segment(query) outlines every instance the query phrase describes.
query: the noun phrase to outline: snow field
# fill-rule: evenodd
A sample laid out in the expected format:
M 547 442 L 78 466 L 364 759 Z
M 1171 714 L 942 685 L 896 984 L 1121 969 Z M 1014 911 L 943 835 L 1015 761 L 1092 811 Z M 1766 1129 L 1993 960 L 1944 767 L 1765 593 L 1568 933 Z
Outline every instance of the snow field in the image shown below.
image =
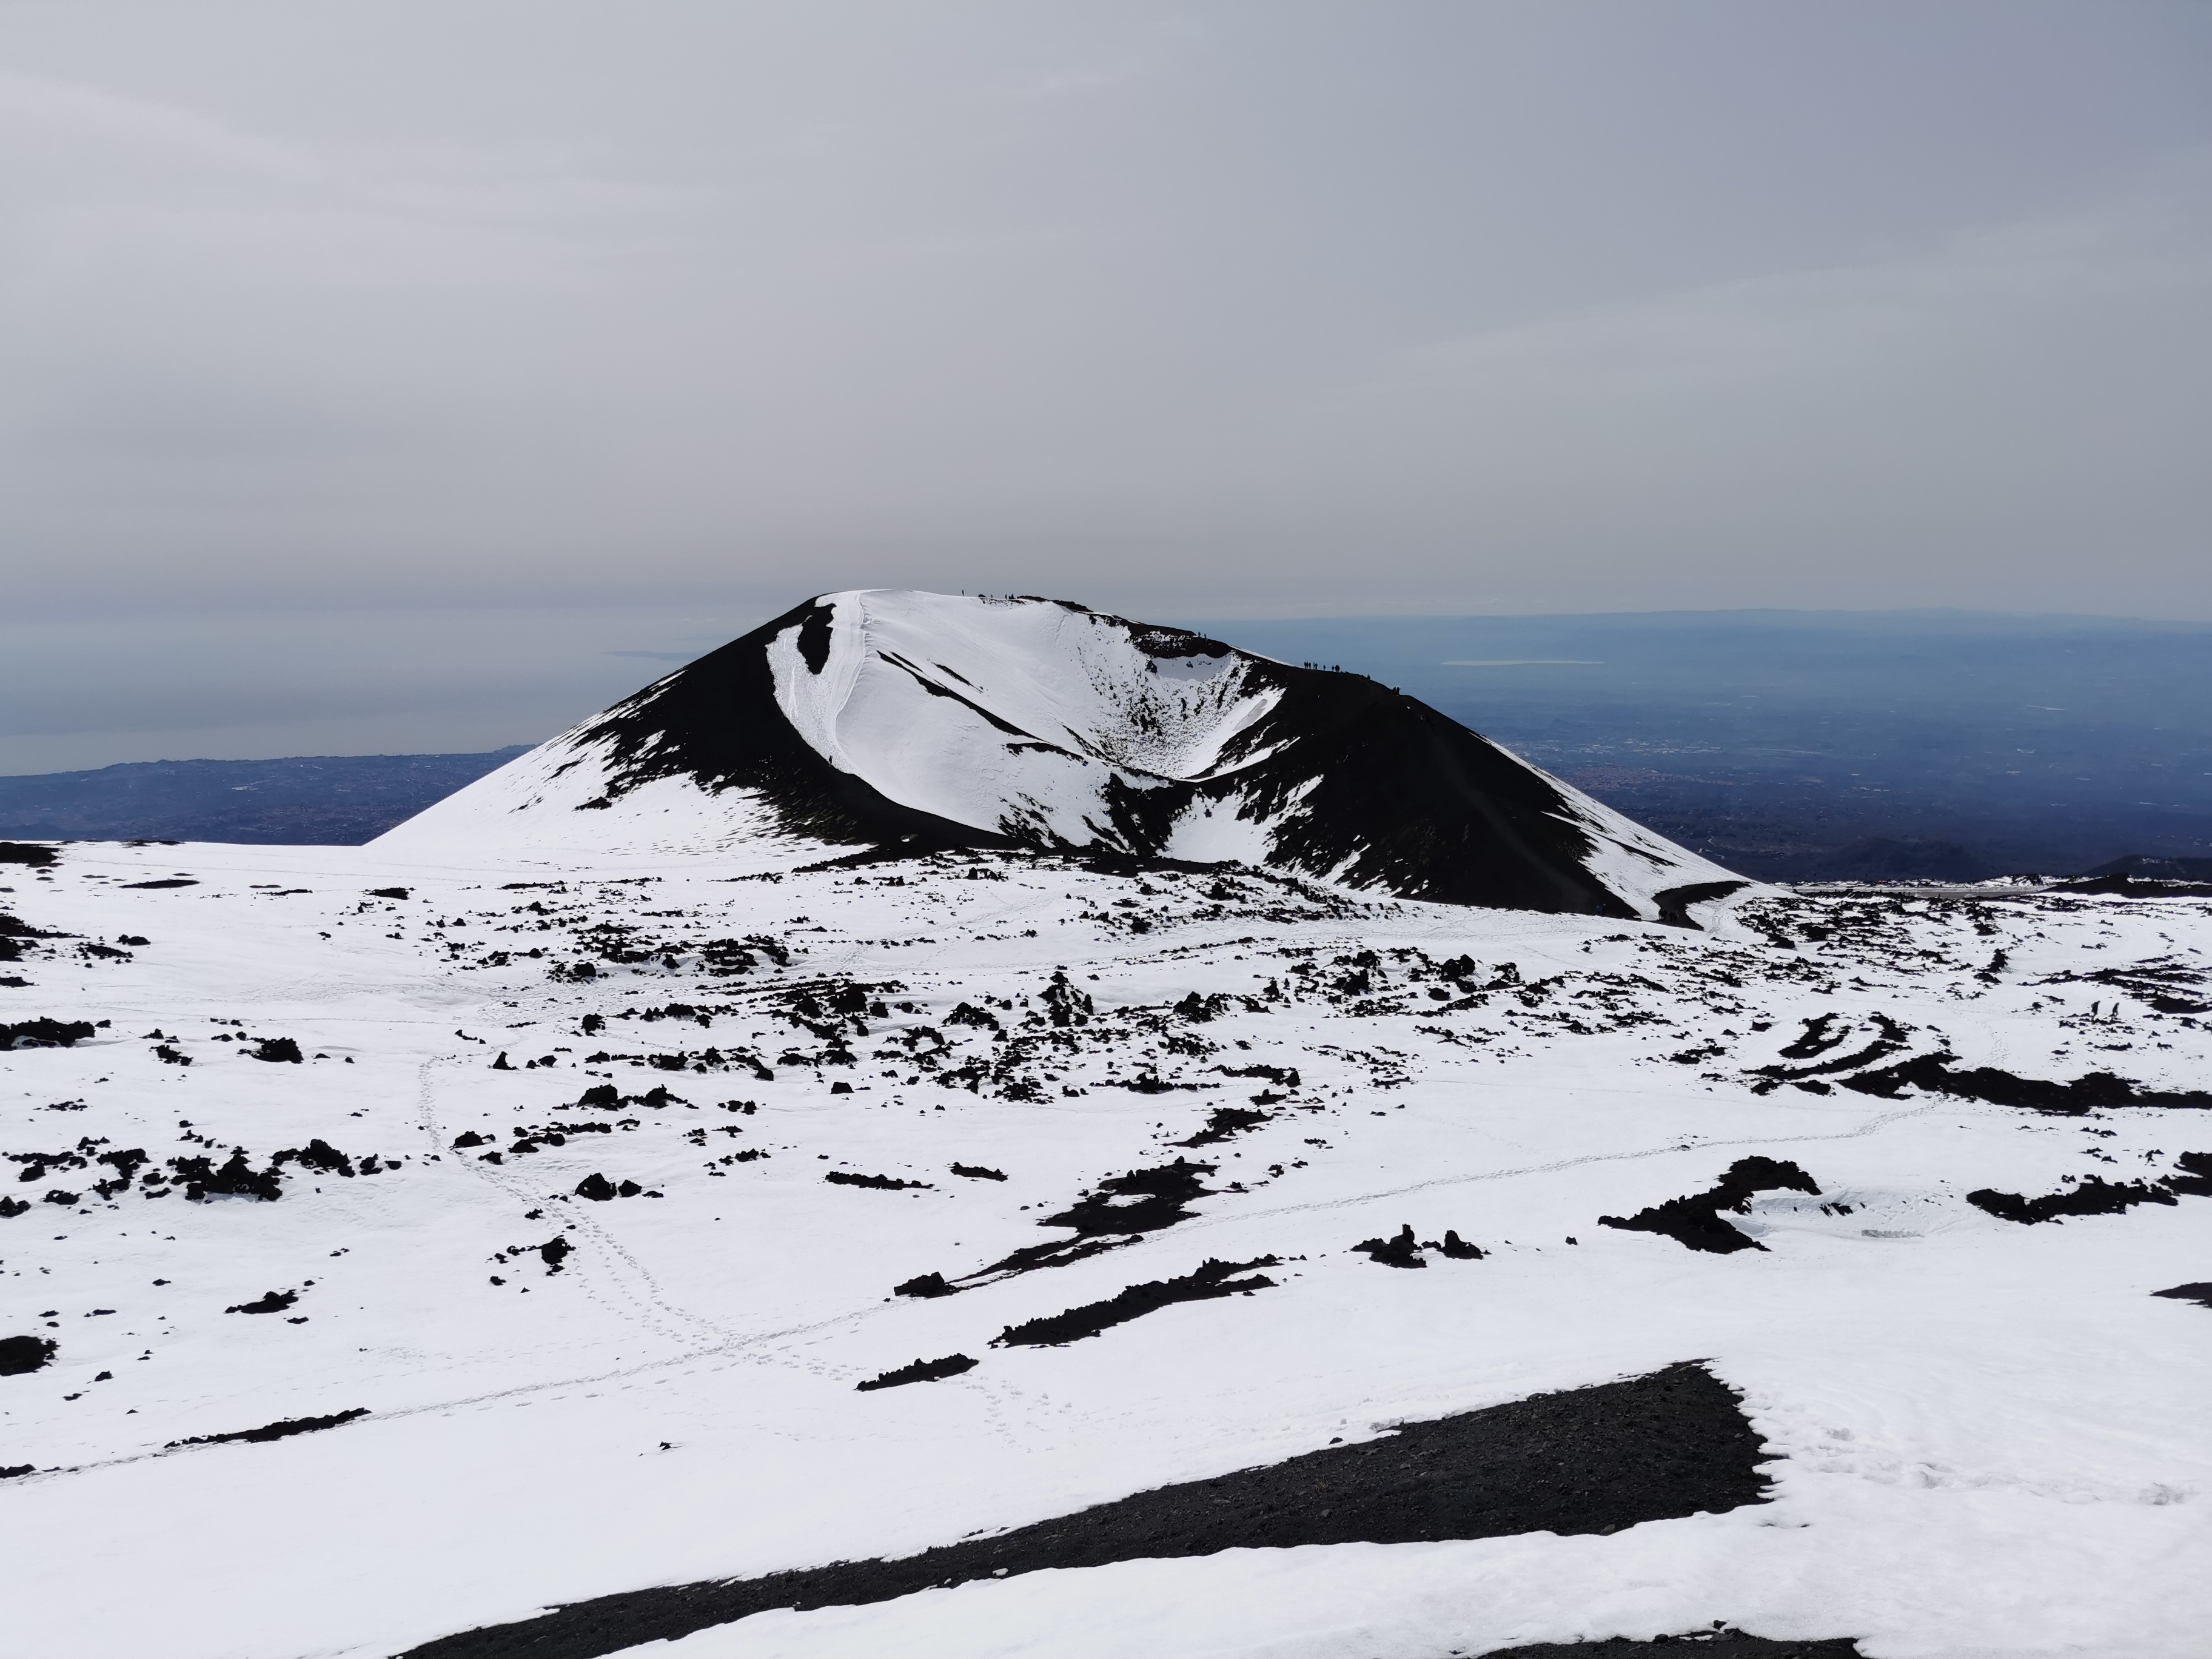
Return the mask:
M 393 849 L 67 847 L 51 881 L 0 866 L 0 907 L 51 933 L 151 940 L 118 961 L 41 940 L 6 1006 L 112 1024 L 88 1043 L 0 1055 L 9 1150 L 56 1152 L 86 1136 L 167 1157 L 243 1144 L 256 1167 L 312 1138 L 398 1167 L 351 1180 L 288 1166 L 283 1198 L 41 1202 L 0 1224 L 7 1327 L 58 1340 L 53 1366 L 0 1381 L 10 1525 L 4 1652 L 30 1656 L 374 1654 L 606 1591 L 917 1549 L 1434 1416 L 1706 1358 L 1772 1449 L 1773 1503 L 1597 1536 L 1259 1552 L 1035 1575 L 869 1607 L 768 1614 L 640 1652 L 1405 1655 L 1729 1621 L 1766 1635 L 1856 1636 L 1868 1655 L 2193 1655 L 2202 1644 L 2212 1315 L 2148 1292 L 2207 1273 L 2212 1204 L 2199 1198 L 2023 1228 L 1967 1205 L 1969 1189 L 2048 1193 L 2069 1176 L 2156 1178 L 2212 1140 L 2201 1112 L 2137 1108 L 2065 1119 L 1949 1097 L 1752 1087 L 1823 1014 L 1870 1039 L 1878 1013 L 1907 1028 L 1910 1048 L 2048 1078 L 2104 1067 L 2166 1089 L 2202 1086 L 2205 1029 L 2085 971 L 2197 962 L 2212 940 L 2201 903 L 2034 898 L 1907 903 L 1843 927 L 1850 901 L 1762 899 L 1710 917 L 1711 932 L 1291 893 L 1251 876 L 1218 901 L 1203 879 L 960 856 L 753 882 L 714 854 L 402 859 Z M 1103 1254 L 920 1302 L 890 1291 L 917 1273 L 960 1276 L 1067 1231 L 1037 1226 L 1103 1177 L 1182 1158 L 1216 1166 L 1187 1219 Z M 1000 1329 L 1199 1266 L 1274 1254 L 1275 1289 L 1164 1310 L 1065 1348 L 992 1348 Z M 1767 1248 L 1719 1256 L 1597 1224 L 1700 1189 L 1750 1152 L 1796 1161 L 1822 1193 L 1766 1192 L 1732 1223 Z M 787 988 L 844 980 L 879 987 L 848 1066 L 788 1018 Z M 1453 1227 L 1490 1255 L 1395 1272 L 1350 1250 L 1406 1221 L 1425 1240 Z M 274 1443 L 164 1449 L 169 1441 L 368 1406 L 361 1422 Z M 856 1381 L 955 1351 L 982 1363 L 951 1382 L 856 1395 Z M 1041 994 L 1060 966 L 1096 1012 L 1054 1048 Z M 792 957 L 716 975 L 706 943 L 775 937 Z M 649 1058 L 750 1049 L 776 1074 L 654 1066 Z M 1261 1092 L 1273 1116 L 1208 1146 L 1176 1145 Z M 629 1121 L 521 1154 L 505 1150 L 517 1126 Z M 304 1065 L 255 1062 L 223 1034 L 296 1037 Z M 572 1190 L 597 1170 L 661 1194 L 591 1204 Z M 600 1082 L 681 1103 L 601 1110 L 575 1103 Z M 303 1324 L 221 1310 L 290 1286 Z M 911 1193 L 828 1185 L 831 1169 L 930 1182 Z M 99 1169 L 15 1182 L 8 1192 L 86 1188 Z M 1296 1068 L 1295 1088 L 1212 1068 Z M 557 1234 L 574 1248 L 553 1274 L 534 1250 Z M 1005 1183 L 951 1176 L 955 1159 L 1006 1170 Z M 623 1019 L 673 1002 L 726 1013 Z M 1005 1029 L 951 1024 L 963 1001 Z M 125 889 L 184 871 L 192 888 Z M 157 1027 L 194 1063 L 157 1058 Z

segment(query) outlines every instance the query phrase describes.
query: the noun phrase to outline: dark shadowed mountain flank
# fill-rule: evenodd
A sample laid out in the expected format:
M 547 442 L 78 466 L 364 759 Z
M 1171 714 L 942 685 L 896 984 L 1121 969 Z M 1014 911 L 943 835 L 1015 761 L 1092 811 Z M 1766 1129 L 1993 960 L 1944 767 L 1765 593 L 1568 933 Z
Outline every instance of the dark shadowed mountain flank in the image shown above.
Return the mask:
M 1060 600 L 870 591 L 820 596 L 666 677 L 395 834 L 394 845 L 522 812 L 535 834 L 553 817 L 590 811 L 607 835 L 682 820 L 707 833 L 796 836 L 836 845 L 916 849 L 961 846 L 1262 865 L 1411 899 L 1660 921 L 1653 893 L 1717 889 L 1730 874 L 1633 823 L 1413 697 L 1358 674 L 1273 661 L 1182 629 L 1139 623 Z
M 1735 1394 L 1697 1364 L 1684 1364 L 1629 1381 L 1551 1395 L 1400 1428 L 1376 1440 L 1318 1450 L 1273 1465 L 1147 1492 L 1072 1515 L 895 1559 L 846 1562 L 761 1577 L 652 1588 L 568 1605 L 535 1619 L 441 1638 L 412 1650 L 403 1659 L 590 1659 L 775 1609 L 882 1602 L 927 1589 L 1046 1569 L 1207 1555 L 1229 1548 L 1475 1539 L 1547 1529 L 1562 1534 L 1608 1533 L 1647 1521 L 1725 1510 L 1764 1498 L 1760 1442 L 1741 1416 Z

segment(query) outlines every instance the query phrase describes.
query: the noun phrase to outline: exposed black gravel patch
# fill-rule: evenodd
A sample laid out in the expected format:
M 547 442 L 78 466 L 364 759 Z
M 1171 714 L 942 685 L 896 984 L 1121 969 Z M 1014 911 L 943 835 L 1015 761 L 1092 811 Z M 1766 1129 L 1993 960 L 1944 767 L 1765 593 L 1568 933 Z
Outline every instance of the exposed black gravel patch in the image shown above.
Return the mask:
M 1192 1163 L 1178 1158 L 1175 1164 L 1105 1178 L 1090 1193 L 1061 1213 L 1041 1219 L 1037 1225 L 1073 1227 L 1079 1237 L 1157 1231 L 1188 1218 L 1190 1212 L 1182 1207 L 1189 1200 L 1209 1193 L 1200 1179 L 1215 1172 L 1215 1164 Z
M 1895 1098 L 1906 1085 L 1935 1093 L 2057 1115 L 2077 1115 L 2099 1109 L 2127 1106 L 2212 1109 L 2212 1093 L 2201 1091 L 2167 1091 L 2151 1090 L 2109 1072 L 2094 1072 L 2068 1081 L 2023 1078 L 1993 1066 L 1954 1070 L 1948 1057 L 1923 1055 L 1855 1077 L 1838 1079 L 1839 1086 L 1885 1098 Z
M 0 1339 L 0 1376 L 28 1374 L 41 1369 L 52 1361 L 57 1350 L 55 1340 L 32 1335 L 16 1335 Z
M 298 1298 L 298 1290 L 276 1291 L 272 1290 L 253 1301 L 226 1307 L 225 1313 L 255 1315 L 283 1312 L 295 1305 Z
M 2212 1308 L 2212 1282 L 2193 1282 L 2152 1292 L 2154 1296 L 2166 1298 L 2189 1301 L 2207 1308 Z
M 179 1180 L 185 1182 L 185 1196 L 189 1201 L 203 1201 L 210 1195 L 252 1197 L 262 1201 L 277 1201 L 283 1195 L 280 1173 L 275 1162 L 264 1171 L 254 1171 L 243 1151 L 234 1151 L 229 1158 L 218 1169 L 205 1154 L 173 1158 L 167 1161 Z
M 1753 1156 L 1733 1164 L 1717 1185 L 1705 1193 L 1686 1195 L 1644 1210 L 1630 1218 L 1601 1217 L 1599 1224 L 1616 1229 L 1653 1232 L 1673 1237 L 1692 1249 L 1715 1253 L 1730 1253 L 1745 1249 L 1762 1250 L 1765 1248 L 1720 1218 L 1721 1210 L 1747 1213 L 1752 1195 L 1761 1191 L 1790 1189 L 1820 1196 L 1818 1184 L 1794 1162 Z
M 1427 1264 L 1419 1253 L 1425 1250 L 1433 1251 L 1450 1260 L 1483 1260 L 1486 1252 L 1461 1238 L 1455 1230 L 1447 1230 L 1442 1241 L 1417 1242 L 1411 1224 L 1402 1224 L 1399 1233 L 1389 1238 L 1373 1237 L 1352 1247 L 1353 1251 L 1366 1254 L 1376 1263 L 1399 1268 L 1424 1268 Z
M 933 1184 L 918 1181 L 911 1181 L 879 1175 L 854 1174 L 839 1170 L 825 1172 L 824 1181 L 830 1183 L 884 1190 L 928 1189 Z
M 1688 1659 L 1688 1655 L 1712 1655 L 1725 1659 L 1862 1659 L 1856 1642 L 1849 1638 L 1798 1642 L 1760 1638 L 1734 1630 L 1717 1630 L 1658 1637 L 1647 1641 L 1620 1638 L 1588 1642 L 1539 1644 L 1492 1650 L 1480 1659 Z
M 15 842 L 0 842 L 0 864 L 19 864 L 34 867 L 51 866 L 58 862 L 58 854 L 51 848 Z
M 326 1416 L 283 1419 L 252 1429 L 186 1438 L 167 1443 L 169 1448 L 194 1445 L 238 1443 L 262 1443 L 335 1427 L 368 1414 L 368 1408 L 355 1408 Z
M 1128 1287 L 1112 1298 L 1005 1328 L 993 1346 L 1057 1346 L 1101 1334 L 1106 1329 L 1175 1304 L 1218 1298 L 1274 1286 L 1276 1282 L 1256 1273 L 1241 1279 L 1234 1275 L 1256 1268 L 1280 1265 L 1279 1257 L 1269 1255 L 1243 1262 L 1229 1262 L 1210 1258 L 1190 1274 L 1164 1280 L 1143 1282 Z
M 931 1272 L 902 1283 L 894 1287 L 894 1294 L 920 1298 L 940 1297 L 957 1294 L 957 1288 L 946 1281 L 941 1273 Z
M 919 1360 L 856 1384 L 856 1391 L 872 1391 L 913 1383 L 941 1380 L 961 1374 L 974 1368 L 979 1362 L 964 1354 L 956 1353 L 934 1360 Z
M 1199 1557 L 1229 1548 L 1466 1540 L 1548 1529 L 1563 1534 L 1608 1532 L 1647 1521 L 1725 1510 L 1764 1498 L 1760 1442 L 1740 1413 L 1736 1395 L 1696 1364 L 1680 1364 L 1647 1376 L 1407 1425 L 1373 1441 L 1315 1451 L 1260 1468 L 1157 1489 L 1055 1519 L 896 1559 L 844 1562 L 762 1577 L 655 1587 L 568 1605 L 534 1619 L 455 1634 L 417 1647 L 402 1659 L 589 1659 L 735 1620 L 763 1610 L 879 1603 L 935 1586 L 1050 1568 L 1081 1568 L 1132 1559 Z
M 574 1190 L 575 1194 L 590 1201 L 599 1202 L 639 1195 L 643 1189 L 634 1180 L 625 1179 L 618 1183 L 610 1182 L 601 1172 L 594 1171 L 578 1184 Z
M 2183 1152 L 2173 1160 L 2180 1172 L 2154 1182 L 2108 1182 L 2095 1175 L 2033 1199 L 1992 1189 L 1978 1189 L 1967 1194 L 1967 1202 L 2000 1218 L 2025 1224 L 2062 1220 L 2064 1217 L 2118 1214 L 2142 1204 L 2175 1205 L 2178 1195 L 2212 1196 L 2212 1153 Z
M 1007 1178 L 1004 1171 L 978 1165 L 971 1165 L 955 1162 L 949 1167 L 954 1175 L 965 1178 L 1005 1182 Z
M 335 1174 L 345 1178 L 352 1178 L 356 1173 L 353 1160 L 320 1138 L 313 1138 L 304 1147 L 281 1149 L 270 1157 L 270 1168 L 273 1171 L 286 1162 L 294 1162 L 304 1168 L 319 1172 Z
M 258 1060 L 275 1063 L 303 1064 L 303 1056 L 296 1040 L 289 1037 L 260 1039 L 250 1057 Z
M 1233 1107 L 1220 1107 L 1213 1109 L 1203 1128 L 1187 1139 L 1175 1144 L 1188 1149 L 1219 1143 L 1269 1121 L 1273 1114 L 1265 1110 Z
M 2133 878 L 2124 872 L 2052 884 L 2046 890 L 2140 898 L 2162 898 L 2212 896 L 2212 884 L 2178 880 Z
M 2183 1152 L 2175 1157 L 2173 1163 L 2181 1174 L 2171 1175 L 2165 1178 L 2163 1184 L 2176 1194 L 2212 1197 L 2212 1153 L 2198 1152 Z
M 1352 1247 L 1354 1251 L 1367 1254 L 1376 1263 L 1399 1268 L 1425 1268 L 1426 1265 L 1419 1255 L 1419 1247 L 1410 1224 L 1405 1224 L 1398 1234 L 1389 1239 L 1378 1237 L 1370 1239 Z
M 1989 1189 L 1978 1189 L 1967 1194 L 1967 1202 L 2000 1218 L 2025 1224 L 2061 1220 L 2064 1217 L 2118 1214 L 2145 1202 L 2172 1206 L 2179 1200 L 2162 1186 L 2141 1182 L 2111 1183 L 2093 1175 L 2074 1185 L 2033 1198 Z
M 124 888 L 136 890 L 156 890 L 180 888 L 200 884 L 197 878 L 173 878 L 118 884 Z
M 49 1047 L 69 1047 L 94 1036 L 96 1028 L 91 1023 L 82 1021 L 64 1022 L 43 1017 L 23 1022 L 0 1024 L 0 1050 Z

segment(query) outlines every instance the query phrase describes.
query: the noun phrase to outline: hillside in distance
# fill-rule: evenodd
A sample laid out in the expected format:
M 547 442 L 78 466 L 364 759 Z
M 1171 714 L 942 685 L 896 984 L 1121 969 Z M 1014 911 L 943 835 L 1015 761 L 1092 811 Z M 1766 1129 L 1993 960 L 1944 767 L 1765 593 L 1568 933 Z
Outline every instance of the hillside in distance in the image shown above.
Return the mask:
M 0 777 L 0 840 L 171 840 L 286 845 L 360 845 L 527 750 L 526 744 L 478 754 L 325 756 L 239 761 L 206 759 L 119 763 L 94 770 Z
M 866 590 L 819 596 L 667 677 L 379 838 L 390 852 L 528 848 L 538 855 L 716 845 L 739 857 L 783 847 L 792 862 L 828 849 L 1025 848 L 1202 863 L 1233 860 L 1414 899 L 1652 920 L 1687 896 L 1741 884 L 1729 872 L 1668 842 L 1422 703 L 1359 675 L 1263 659 L 1187 630 L 1130 622 L 1062 600 Z

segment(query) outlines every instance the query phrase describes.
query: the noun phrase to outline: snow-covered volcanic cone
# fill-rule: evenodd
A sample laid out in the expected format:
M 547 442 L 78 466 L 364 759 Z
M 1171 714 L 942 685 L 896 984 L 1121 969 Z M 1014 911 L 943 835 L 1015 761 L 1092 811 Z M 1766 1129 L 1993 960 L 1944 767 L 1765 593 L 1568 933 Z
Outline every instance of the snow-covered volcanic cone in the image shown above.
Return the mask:
M 1647 831 L 1421 702 L 1355 674 L 1289 666 L 1182 629 L 1133 623 L 1064 601 L 867 590 L 820 596 L 670 675 L 398 828 L 376 844 L 389 850 L 696 851 L 713 845 L 777 859 L 859 845 L 1018 847 L 1267 865 L 1411 899 L 1650 920 L 1666 909 L 1668 890 L 1734 881 L 1729 872 Z

